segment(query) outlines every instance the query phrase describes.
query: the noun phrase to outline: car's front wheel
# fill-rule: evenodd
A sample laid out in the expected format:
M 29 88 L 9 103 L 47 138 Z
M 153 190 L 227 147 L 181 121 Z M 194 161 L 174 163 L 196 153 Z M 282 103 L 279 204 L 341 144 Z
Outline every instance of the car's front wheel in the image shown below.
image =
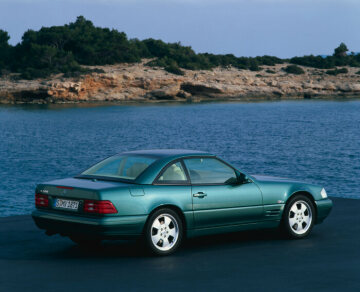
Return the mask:
M 177 213 L 171 209 L 166 208 L 160 209 L 153 213 L 148 220 L 145 230 L 145 238 L 147 246 L 151 252 L 160 255 L 168 255 L 174 252 L 179 246 L 182 240 L 183 234 L 183 225 L 181 219 Z
M 288 236 L 292 238 L 302 238 L 307 236 L 311 231 L 314 224 L 315 214 L 315 210 L 313 202 L 307 197 L 302 195 L 297 195 L 290 199 L 285 208 L 284 212 L 283 223 L 285 231 Z

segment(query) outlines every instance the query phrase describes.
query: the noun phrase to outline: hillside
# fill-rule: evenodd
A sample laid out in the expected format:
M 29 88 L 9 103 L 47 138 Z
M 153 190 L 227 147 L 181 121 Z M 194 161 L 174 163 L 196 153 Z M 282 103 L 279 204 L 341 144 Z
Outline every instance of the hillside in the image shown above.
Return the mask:
M 179 43 L 168 43 L 150 38 L 145 40 L 129 39 L 125 33 L 112 29 L 97 27 L 80 15 L 76 21 L 62 26 L 42 27 L 39 31 L 29 30 L 24 33 L 21 42 L 14 46 L 8 43 L 10 37 L 7 32 L 0 29 L 0 103 L 49 103 L 91 101 L 113 101 L 120 102 L 174 100 L 179 101 L 222 100 L 242 100 L 347 97 L 355 97 L 359 95 L 360 55 L 349 51 L 343 42 L 336 48 L 332 56 L 316 56 L 312 55 L 282 59 L 274 56 L 240 57 L 230 54 L 196 53 L 190 46 L 184 46 Z
M 16 104 L 23 103 L 33 103 L 96 102 L 148 102 L 171 101 L 195 102 L 207 100 L 240 100 L 245 101 L 254 100 L 298 99 L 345 98 L 360 97 L 360 76 L 357 68 L 347 67 L 347 73 L 340 73 L 336 75 L 328 75 L 326 69 L 318 69 L 299 66 L 304 70 L 303 74 L 291 74 L 284 71 L 288 64 L 278 64 L 274 66 L 266 66 L 260 71 L 243 70 L 232 67 L 225 68 L 217 67 L 211 70 L 184 70 L 184 75 L 178 75 L 170 73 L 159 67 L 154 67 L 146 65 L 150 60 L 144 60 L 138 63 L 86 67 L 104 73 L 92 73 L 79 76 L 66 78 L 61 74 L 54 75 L 49 78 L 30 80 L 15 80 L 9 77 L 0 79 L 0 103 Z

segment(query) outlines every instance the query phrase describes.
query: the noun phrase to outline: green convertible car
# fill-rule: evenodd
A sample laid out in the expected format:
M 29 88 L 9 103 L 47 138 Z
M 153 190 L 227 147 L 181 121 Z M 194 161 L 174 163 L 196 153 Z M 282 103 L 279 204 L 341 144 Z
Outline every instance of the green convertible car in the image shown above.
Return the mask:
M 328 198 L 324 188 L 314 185 L 281 178 L 245 174 L 213 155 L 205 152 L 186 150 L 146 150 L 140 151 L 125 152 L 108 158 L 96 164 L 73 178 L 60 179 L 40 184 L 36 187 L 35 201 L 36 209 L 31 215 L 39 228 L 44 229 L 48 235 L 57 234 L 68 236 L 77 244 L 91 244 L 98 243 L 103 239 L 119 239 L 142 238 L 151 252 L 161 255 L 170 254 L 176 250 L 184 238 L 188 237 L 260 228 L 280 228 L 291 238 L 303 238 L 309 234 L 314 224 L 321 223 L 328 215 L 332 207 L 332 201 Z

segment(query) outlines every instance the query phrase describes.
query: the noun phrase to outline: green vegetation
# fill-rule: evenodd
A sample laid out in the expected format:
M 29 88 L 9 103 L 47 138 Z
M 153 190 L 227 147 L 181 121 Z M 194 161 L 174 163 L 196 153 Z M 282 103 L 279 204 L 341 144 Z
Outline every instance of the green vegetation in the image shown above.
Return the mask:
M 179 67 L 176 63 L 177 62 L 171 62 L 170 64 L 165 66 L 164 69 L 169 72 L 175 74 L 180 75 L 184 75 L 184 73 Z
M 356 74 L 360 75 L 360 71 L 358 71 L 354 74 Z
M 338 46 L 340 47 L 335 48 L 334 52 L 334 56 L 339 57 L 345 57 L 347 52 L 348 52 L 348 50 L 347 46 L 343 43 L 342 43 Z
M 300 67 L 296 65 L 289 65 L 283 69 L 286 72 L 290 74 L 294 74 L 298 75 L 303 74 L 305 73 L 303 69 Z
M 341 43 L 339 47 L 335 48 L 333 55 L 324 57 L 320 56 L 316 56 L 312 55 L 300 57 L 294 57 L 290 59 L 290 63 L 311 67 L 322 69 L 331 69 L 337 66 L 345 66 L 360 67 L 360 54 L 355 54 L 353 53 L 349 55 L 345 54 L 348 50 L 345 44 Z
M 128 40 L 125 34 L 118 31 L 95 27 L 91 22 L 80 16 L 75 22 L 62 26 L 44 27 L 37 31 L 29 30 L 25 32 L 20 43 L 15 46 L 11 46 L 7 43 L 9 38 L 6 32 L 0 30 L 0 66 L 4 69 L 14 72 L 21 73 L 20 78 L 29 79 L 48 76 L 54 73 L 64 73 L 70 75 L 76 75 L 89 72 L 90 70 L 84 68 L 79 65 L 101 65 L 128 62 L 138 62 L 143 57 L 147 55 L 147 51 L 140 51 L 144 48 L 138 40 Z
M 10 38 L 7 32 L 4 31 L 0 29 L 0 76 L 2 76 L 3 75 L 6 68 L 6 65 L 8 61 L 9 57 L 10 46 L 8 43 L 8 41 Z
M 266 73 L 275 74 L 276 72 L 275 71 L 270 69 L 266 69 L 265 71 Z
M 182 45 L 178 43 L 166 43 L 160 40 L 150 39 L 141 40 L 135 39 L 128 39 L 125 33 L 112 29 L 96 27 L 90 21 L 79 15 L 76 21 L 62 26 L 44 27 L 37 31 L 29 30 L 25 32 L 20 43 L 14 46 L 8 44 L 9 36 L 7 32 L 0 30 L 0 76 L 10 73 L 18 73 L 17 78 L 33 79 L 47 77 L 52 74 L 63 73 L 65 77 L 77 76 L 93 71 L 81 65 L 102 65 L 120 63 L 131 63 L 138 62 L 144 58 L 152 59 L 147 65 L 161 67 L 173 74 L 184 75 L 183 69 L 194 70 L 209 70 L 215 67 L 234 68 L 256 71 L 262 70 L 262 66 L 273 66 L 288 61 L 273 56 L 251 57 L 237 57 L 232 54 L 218 55 L 206 53 L 195 53 L 191 47 Z M 360 67 L 360 55 L 347 55 L 348 48 L 342 43 L 334 52 L 333 56 L 324 57 L 314 56 L 295 57 L 289 60 L 294 64 L 326 69 L 330 69 L 339 66 L 348 66 Z M 293 67 L 288 66 L 289 73 L 300 74 L 297 66 Z M 271 73 L 269 69 L 265 72 Z
M 335 76 L 339 74 L 344 74 L 348 73 L 348 69 L 346 68 L 339 68 L 341 69 L 336 68 L 333 70 L 328 70 L 327 69 L 326 74 L 331 75 L 335 75 Z

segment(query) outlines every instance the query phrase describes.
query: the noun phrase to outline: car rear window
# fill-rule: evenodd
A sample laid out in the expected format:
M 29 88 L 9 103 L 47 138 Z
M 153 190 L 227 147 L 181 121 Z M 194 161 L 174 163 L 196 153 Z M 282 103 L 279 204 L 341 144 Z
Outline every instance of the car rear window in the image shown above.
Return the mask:
M 105 177 L 121 179 L 130 180 L 134 180 L 152 164 L 156 159 L 152 157 L 136 156 L 112 156 L 100 162 L 81 173 L 82 176 L 101 177 Z

